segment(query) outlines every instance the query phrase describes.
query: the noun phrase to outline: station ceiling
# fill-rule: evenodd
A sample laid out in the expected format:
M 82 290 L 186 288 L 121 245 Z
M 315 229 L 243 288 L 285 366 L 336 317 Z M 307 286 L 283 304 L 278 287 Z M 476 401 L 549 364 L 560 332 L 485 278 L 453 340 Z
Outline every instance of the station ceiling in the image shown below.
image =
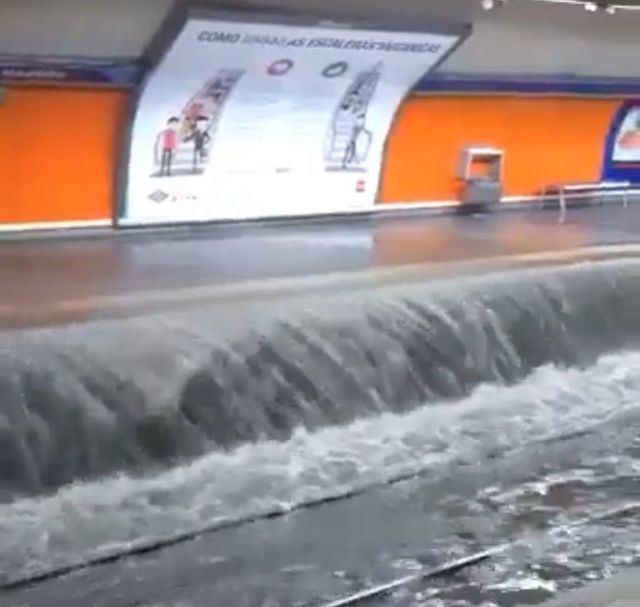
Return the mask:
M 607 15 L 605 11 L 589 12 L 579 5 L 555 4 L 539 0 L 507 0 L 505 5 L 494 10 L 483 10 L 482 0 L 200 0 L 200 4 L 216 7 L 254 8 L 260 10 L 285 10 L 341 21 L 361 20 L 388 21 L 398 18 L 473 23 L 475 31 L 472 37 L 444 66 L 446 70 L 470 72 L 506 72 L 605 75 L 640 78 L 640 10 Z M 109 57 L 139 57 L 170 10 L 174 0 L 61 0 L 45 3 L 40 0 L 0 0 L 0 53 Z M 640 0 L 619 0 L 619 3 L 640 5 Z

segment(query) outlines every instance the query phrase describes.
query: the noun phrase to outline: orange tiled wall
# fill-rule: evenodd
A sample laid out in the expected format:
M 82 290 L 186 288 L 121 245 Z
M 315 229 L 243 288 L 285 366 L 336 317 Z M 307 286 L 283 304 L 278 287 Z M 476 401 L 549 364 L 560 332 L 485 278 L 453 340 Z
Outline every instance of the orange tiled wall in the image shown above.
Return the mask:
M 126 93 L 108 90 L 86 90 L 80 89 L 16 87 L 7 89 L 4 102 L 0 104 L 0 224 L 105 219 L 111 216 L 115 198 L 114 179 L 126 104 Z
M 459 149 L 470 144 L 486 144 L 506 149 L 505 168 L 505 195 L 531 195 L 544 184 L 556 181 L 597 180 L 600 176 L 604 146 L 609 127 L 620 100 L 560 97 L 442 96 L 412 96 L 402 107 L 389 137 L 381 186 L 380 203 L 457 200 L 458 192 L 455 171 Z

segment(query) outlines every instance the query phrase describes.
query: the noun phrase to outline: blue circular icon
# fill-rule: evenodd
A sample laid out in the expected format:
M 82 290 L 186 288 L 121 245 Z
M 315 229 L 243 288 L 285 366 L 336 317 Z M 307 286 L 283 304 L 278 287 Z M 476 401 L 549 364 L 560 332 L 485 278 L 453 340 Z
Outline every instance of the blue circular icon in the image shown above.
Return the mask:
M 348 69 L 349 65 L 346 61 L 339 61 L 330 64 L 323 69 L 322 75 L 327 78 L 334 78 L 342 76 Z

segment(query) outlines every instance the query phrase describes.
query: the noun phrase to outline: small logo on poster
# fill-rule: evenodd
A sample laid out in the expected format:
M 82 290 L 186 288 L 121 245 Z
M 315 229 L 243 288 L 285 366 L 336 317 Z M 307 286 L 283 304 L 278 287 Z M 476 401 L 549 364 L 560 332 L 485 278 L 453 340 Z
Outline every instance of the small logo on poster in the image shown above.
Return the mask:
M 323 69 L 322 74 L 325 78 L 336 78 L 341 76 L 348 70 L 349 64 L 345 61 L 339 61 L 330 64 Z
M 366 181 L 364 180 L 358 180 L 356 184 L 356 192 L 361 193 L 365 192 L 366 188 Z
M 286 58 L 275 61 L 267 67 L 267 73 L 272 76 L 281 76 L 285 74 L 291 70 L 294 66 L 293 60 Z
M 158 203 L 158 204 L 163 202 L 169 198 L 169 194 L 161 190 L 157 190 L 155 191 L 149 195 L 149 198 L 154 202 Z

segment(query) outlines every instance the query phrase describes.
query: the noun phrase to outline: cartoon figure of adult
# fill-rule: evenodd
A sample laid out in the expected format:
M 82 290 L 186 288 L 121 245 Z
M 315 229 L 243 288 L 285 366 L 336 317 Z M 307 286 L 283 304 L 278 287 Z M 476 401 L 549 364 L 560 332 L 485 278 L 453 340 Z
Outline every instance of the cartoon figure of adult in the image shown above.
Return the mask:
M 358 144 L 364 134 L 368 137 L 372 135 L 366 128 L 367 105 L 359 101 L 353 109 L 352 127 L 349 141 L 346 147 L 342 162 L 342 168 L 345 169 L 355 161 L 357 155 Z
M 179 144 L 179 134 L 178 129 L 180 120 L 176 117 L 171 117 L 167 122 L 167 126 L 159 134 L 156 143 L 156 158 L 158 149 L 160 150 L 160 165 L 159 176 L 171 176 L 173 160 Z

